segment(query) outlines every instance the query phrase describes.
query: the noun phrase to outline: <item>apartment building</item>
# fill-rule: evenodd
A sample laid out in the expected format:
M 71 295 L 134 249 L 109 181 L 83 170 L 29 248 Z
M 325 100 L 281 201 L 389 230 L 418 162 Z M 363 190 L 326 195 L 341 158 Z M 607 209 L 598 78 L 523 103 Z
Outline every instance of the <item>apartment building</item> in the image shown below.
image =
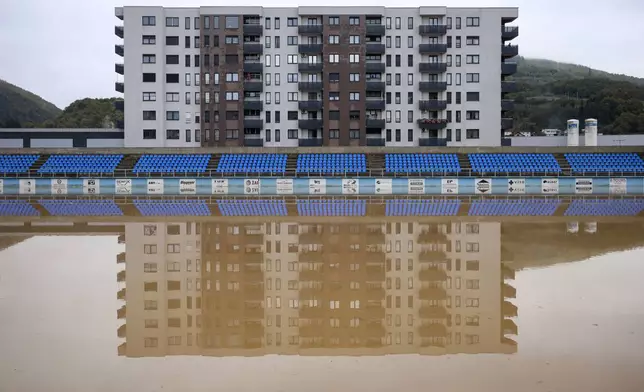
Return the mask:
M 506 60 L 518 55 L 518 47 L 507 43 L 518 36 L 518 27 L 507 25 L 518 18 L 518 8 L 458 8 L 436 7 L 395 8 L 375 7 L 302 7 L 278 8 L 221 6 L 192 8 L 118 7 L 114 12 L 123 23 L 115 27 L 116 35 L 124 40 L 115 49 L 122 62 L 116 64 L 116 89 L 125 96 L 116 106 L 124 111 L 125 147 L 246 146 L 289 147 L 308 146 L 501 146 L 503 130 L 511 129 L 513 103 L 506 95 L 517 90 L 515 83 L 505 79 L 516 72 L 516 63 Z

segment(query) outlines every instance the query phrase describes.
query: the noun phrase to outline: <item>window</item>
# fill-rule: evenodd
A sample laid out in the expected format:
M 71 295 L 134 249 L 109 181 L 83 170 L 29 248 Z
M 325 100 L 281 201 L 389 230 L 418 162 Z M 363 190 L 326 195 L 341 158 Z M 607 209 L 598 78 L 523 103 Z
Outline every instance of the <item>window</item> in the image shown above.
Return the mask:
M 478 92 L 467 92 L 466 95 L 466 100 L 470 102 L 478 102 L 480 99 L 480 93 Z
M 226 16 L 225 19 L 225 28 L 228 29 L 238 29 L 239 27 L 239 17 L 237 16 Z M 277 18 L 276 21 L 277 23 Z M 276 27 L 277 29 L 277 24 Z
M 412 73 L 408 73 L 408 75 L 407 79 L 408 85 L 412 86 L 413 84 L 413 75 Z
M 166 27 L 179 27 L 179 17 L 166 17 L 166 24 L 165 22 Z
M 407 44 L 408 48 L 413 48 L 414 44 L 413 46 L 413 36 L 408 36 L 407 40 Z
M 177 129 L 167 129 L 166 132 L 166 139 L 169 140 L 179 140 L 180 138 L 180 131 Z
M 233 139 L 238 139 L 239 137 L 239 130 L 233 129 L 227 129 L 226 132 L 226 139 L 230 140 Z
M 142 16 L 142 25 L 145 26 L 155 26 L 156 24 L 156 20 L 155 16 Z
M 329 63 L 339 63 L 339 54 L 329 54 Z
M 177 55 L 166 55 L 166 64 L 169 65 L 178 65 L 179 63 L 179 56 Z
M 350 129 L 349 134 L 350 139 L 355 140 L 361 139 L 360 138 L 360 130 L 356 129 Z
M 466 271 L 479 271 L 479 261 L 477 260 L 466 261 Z
M 350 92 L 349 96 L 349 100 L 352 101 L 359 101 L 360 99 L 360 93 L 358 92 Z
M 466 129 L 466 139 L 479 139 L 479 129 Z
M 156 111 L 152 110 L 145 110 L 141 113 L 143 113 L 143 120 L 156 120 Z
M 359 82 L 360 80 L 360 74 L 358 73 L 351 73 L 349 76 L 349 81 L 352 82 Z
M 272 58 L 270 54 L 266 54 L 265 57 L 264 65 L 267 67 L 270 67 L 271 65 L 271 58 Z
M 296 73 L 288 73 L 287 76 L 287 83 L 297 83 L 298 81 L 298 74 Z
M 154 35 L 143 35 L 142 38 L 142 44 L 145 45 L 155 45 L 156 43 L 156 36 Z
M 401 19 L 400 17 L 396 17 L 395 20 L 395 29 L 401 29 Z
M 178 46 L 179 44 L 179 37 L 177 36 L 166 36 L 166 45 L 169 46 Z
M 360 61 L 360 55 L 358 54 L 350 54 L 349 57 L 349 62 L 352 63 L 359 63 Z
M 329 132 L 329 138 L 332 139 L 339 139 L 339 130 L 337 129 L 330 129 Z
M 360 36 L 358 35 L 350 35 L 349 38 L 349 44 L 360 44 Z
M 479 64 L 480 60 L 480 59 L 479 55 L 467 55 L 466 58 L 466 63 L 469 64 Z
M 479 83 L 480 79 L 480 77 L 479 73 L 467 73 L 466 76 L 466 83 Z
M 179 74 L 166 74 L 166 83 L 179 83 Z
M 336 26 L 340 24 L 340 18 L 337 16 L 330 16 L 328 19 L 328 24 L 331 25 Z
M 156 74 L 154 73 L 143 73 L 142 76 L 142 81 L 145 82 L 156 82 Z
M 239 37 L 237 36 L 231 36 L 227 35 L 226 37 L 225 35 L 225 44 L 229 45 L 230 44 L 239 44 Z
M 480 18 L 478 17 L 467 17 L 466 20 L 466 26 L 469 27 L 479 27 L 480 25 Z
M 288 139 L 298 139 L 298 130 L 296 129 L 288 129 L 287 131 L 287 135 Z
M 358 17 L 349 17 L 349 25 L 353 25 L 356 26 L 360 25 L 360 18 Z
M 455 24 L 455 28 L 457 29 L 461 29 L 462 25 L 461 24 L 461 17 L 456 17 Z
M 480 112 L 477 110 L 472 110 L 470 111 L 466 111 L 466 120 L 479 120 L 480 118 Z
M 467 36 L 466 39 L 466 45 L 471 46 L 476 46 L 480 45 L 480 37 L 478 36 Z
M 413 30 L 413 17 L 408 17 L 408 26 L 407 28 L 411 30 L 412 28 Z
M 298 93 L 296 92 L 288 92 L 287 95 L 287 100 L 290 102 L 296 102 L 299 100 L 298 97 Z M 277 100 L 277 94 L 276 96 L 276 102 L 274 103 L 278 103 Z
M 191 75 L 190 73 L 186 73 L 185 76 L 185 84 L 186 86 L 190 86 L 191 84 Z
M 395 47 L 397 48 L 401 48 L 401 36 L 396 36 L 395 39 Z
M 154 92 L 143 92 L 142 100 L 145 102 L 151 102 L 156 101 L 156 93 Z
M 226 101 L 238 101 L 239 99 L 239 92 L 226 92 L 226 93 L 225 97 Z
M 179 102 L 179 93 L 166 93 L 166 102 Z
M 156 55 L 152 54 L 143 54 L 142 57 L 142 63 L 147 64 L 152 64 L 156 63 Z
M 275 54 L 274 62 L 274 66 L 277 67 L 281 66 L 280 65 L 280 56 L 279 54 Z
M 268 30 L 269 29 L 271 29 L 271 19 L 270 17 L 266 17 L 265 19 L 264 28 Z
M 227 73 L 225 74 L 226 80 L 226 82 L 238 82 L 239 80 L 239 74 L 237 73 Z
M 298 45 L 298 36 L 287 36 L 287 45 L 290 46 Z
M 287 55 L 287 63 L 290 64 L 297 64 L 298 62 L 298 56 L 293 54 L 289 54 L 291 55 Z
M 144 129 L 143 132 L 143 139 L 146 140 L 152 140 L 156 139 L 156 129 Z
M 184 24 L 185 26 L 183 27 L 187 30 L 189 30 L 190 29 L 191 21 L 190 17 L 185 17 Z
M 331 44 L 339 44 L 339 35 L 329 35 L 328 43 Z
M 179 111 L 166 111 L 166 120 L 171 121 L 178 121 L 179 119 Z

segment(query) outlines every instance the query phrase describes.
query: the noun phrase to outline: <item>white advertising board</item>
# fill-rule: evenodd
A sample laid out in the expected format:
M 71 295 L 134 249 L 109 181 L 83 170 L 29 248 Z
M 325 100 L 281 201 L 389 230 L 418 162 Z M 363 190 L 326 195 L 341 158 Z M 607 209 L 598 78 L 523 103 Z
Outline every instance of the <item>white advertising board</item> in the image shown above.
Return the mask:
M 115 193 L 118 194 L 131 194 L 132 192 L 132 180 L 130 179 L 115 179 Z
M 627 192 L 627 179 L 625 178 L 611 178 L 609 181 L 609 193 L 612 194 L 626 194 Z
M 255 195 L 260 193 L 260 180 L 258 179 L 245 179 L 244 182 L 244 194 L 251 195 Z
M 164 194 L 164 180 L 162 179 L 148 179 L 147 182 L 147 194 L 151 194 L 160 195 Z
M 228 179 L 213 179 L 212 182 L 212 194 L 228 194 Z
M 441 194 L 458 194 L 459 188 L 458 190 L 459 184 L 458 179 L 442 179 L 441 182 Z
M 83 182 L 83 194 L 87 195 L 91 195 L 100 194 L 100 180 L 98 179 L 84 179 Z
M 511 178 L 513 179 L 508 179 L 508 193 L 511 194 L 525 194 L 526 188 L 526 182 L 524 178 Z
M 375 182 L 375 194 L 392 194 L 393 190 L 392 191 L 393 188 L 392 179 L 386 178 L 382 179 L 376 179 Z
M 475 179 L 475 194 L 491 194 L 492 192 L 492 180 L 490 179 Z
M 592 194 L 593 192 L 593 179 L 591 178 L 579 178 L 575 179 L 575 193 L 578 194 Z
M 559 179 L 557 178 L 542 178 L 541 183 L 541 189 L 543 194 L 558 194 L 559 192 Z
M 309 179 L 309 194 L 326 194 L 326 179 Z
M 425 179 L 408 179 L 408 194 L 425 194 Z
M 358 194 L 359 190 L 359 180 L 357 179 L 342 179 L 342 194 Z
M 51 182 L 51 193 L 54 195 L 62 195 L 67 194 L 67 186 L 68 184 L 67 179 L 52 179 Z
M 276 182 L 276 193 L 281 195 L 282 194 L 293 194 L 294 185 L 293 184 L 293 179 L 277 179 Z
M 20 195 L 29 194 L 35 194 L 36 190 L 36 181 L 33 179 L 20 179 L 19 182 L 19 193 Z
M 196 190 L 197 186 L 196 183 L 196 179 L 180 179 L 179 182 L 179 194 L 189 194 L 193 195 L 196 194 Z

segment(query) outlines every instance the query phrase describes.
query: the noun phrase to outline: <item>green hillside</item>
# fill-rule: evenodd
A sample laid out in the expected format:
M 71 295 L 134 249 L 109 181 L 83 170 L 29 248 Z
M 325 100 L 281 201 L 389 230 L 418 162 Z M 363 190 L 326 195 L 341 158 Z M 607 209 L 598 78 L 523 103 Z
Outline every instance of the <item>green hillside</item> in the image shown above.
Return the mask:
M 40 123 L 54 118 L 60 114 L 61 110 L 51 103 L 32 93 L 5 81 L 0 79 L 0 128 L 9 128 L 18 127 L 29 122 Z
M 114 127 L 117 121 L 123 121 L 123 112 L 119 111 L 114 108 L 114 102 L 119 98 L 85 98 L 73 102 L 67 107 L 54 119 L 43 122 L 40 126 L 47 128 L 107 128 Z

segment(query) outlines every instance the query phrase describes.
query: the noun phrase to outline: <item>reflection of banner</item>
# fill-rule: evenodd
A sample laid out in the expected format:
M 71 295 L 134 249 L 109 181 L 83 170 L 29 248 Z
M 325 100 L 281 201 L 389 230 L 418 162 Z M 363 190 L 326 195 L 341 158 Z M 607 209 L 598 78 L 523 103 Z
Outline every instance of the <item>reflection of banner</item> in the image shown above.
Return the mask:
M 526 186 L 526 182 L 524 178 L 516 178 L 512 179 L 508 179 L 508 193 L 511 194 L 525 194 Z
M 575 179 L 575 193 L 578 194 L 592 194 L 593 192 L 593 179 L 589 178 L 579 178 Z
M 627 179 L 623 178 L 611 178 L 609 181 L 609 193 L 612 194 L 626 194 L 627 192 Z
M 342 179 L 342 194 L 358 194 L 358 184 L 359 184 L 357 179 Z
M 277 179 L 276 182 L 276 193 L 279 194 L 293 194 L 293 179 Z
M 326 179 L 309 179 L 309 194 L 326 194 Z
M 260 193 L 260 180 L 258 179 L 245 179 L 244 182 L 244 194 L 251 195 Z
M 212 194 L 228 194 L 228 179 L 213 179 L 212 182 Z
M 475 182 L 475 194 L 488 194 L 492 193 L 491 183 L 492 179 L 476 179 Z
M 179 182 L 179 194 L 196 194 L 196 179 L 180 179 Z
M 35 194 L 36 190 L 36 186 L 35 181 L 34 179 L 20 179 L 19 182 L 19 194 L 23 195 L 24 194 Z
M 392 183 L 392 179 L 384 178 L 382 179 L 376 179 L 375 182 L 375 194 L 392 194 L 392 190 L 393 186 Z
M 115 182 L 115 193 L 118 194 L 131 194 L 132 192 L 132 180 L 130 179 L 116 179 Z
M 4 184 L 3 179 L 0 179 L 0 195 L 4 193 Z
M 62 195 L 67 194 L 67 179 L 52 179 L 51 182 L 51 193 L 54 195 Z
M 542 193 L 545 194 L 558 194 L 559 192 L 559 179 L 557 178 L 545 178 L 541 180 L 542 189 Z
M 458 194 L 458 179 L 442 179 L 441 182 L 441 194 Z
M 425 194 L 425 179 L 408 179 L 408 194 Z
M 83 182 L 83 194 L 90 195 L 99 194 L 100 192 L 100 180 L 96 179 L 84 179 Z
M 164 194 L 164 180 L 162 179 L 148 179 L 147 182 L 147 193 L 150 194 Z

